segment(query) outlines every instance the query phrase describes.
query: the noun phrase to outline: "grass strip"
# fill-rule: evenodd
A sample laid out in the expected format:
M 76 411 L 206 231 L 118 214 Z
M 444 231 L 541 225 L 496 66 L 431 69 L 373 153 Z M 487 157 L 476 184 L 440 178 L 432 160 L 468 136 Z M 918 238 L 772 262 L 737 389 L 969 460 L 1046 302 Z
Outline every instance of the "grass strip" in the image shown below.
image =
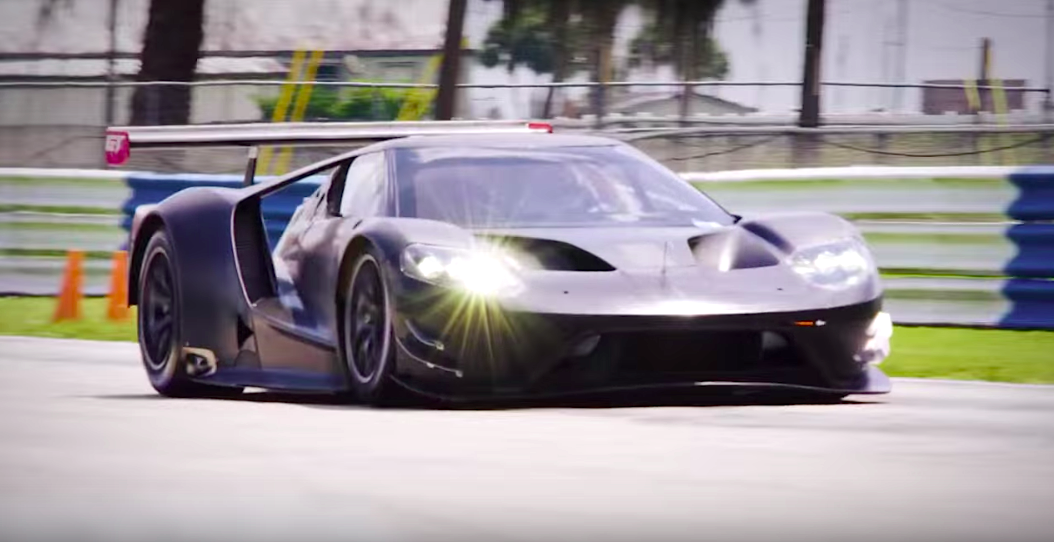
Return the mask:
M 1008 245 L 1012 242 L 1005 237 L 996 234 L 986 233 L 922 233 L 916 234 L 905 232 L 864 232 L 864 237 L 869 243 L 878 244 L 927 244 L 950 245 Z
M 0 335 L 12 335 L 100 340 L 135 341 L 137 337 L 134 309 L 126 321 L 113 322 L 106 319 L 107 300 L 103 298 L 87 298 L 82 301 L 81 308 L 82 320 L 52 323 L 51 319 L 56 305 L 56 299 L 49 297 L 0 297 Z
M 60 206 L 13 204 L 0 204 L 0 213 L 9 212 L 29 212 L 63 214 L 115 215 L 123 215 L 121 208 L 109 208 L 74 206 Z
M 124 228 L 110 224 L 66 222 L 3 222 L 0 226 L 6 230 L 11 231 L 23 230 L 28 231 L 54 231 L 58 233 L 83 232 L 103 232 L 117 234 L 125 233 Z
M 60 249 L 20 248 L 5 248 L 0 250 L 0 257 L 4 256 L 9 257 L 32 257 L 55 258 L 64 258 L 68 255 L 68 250 Z M 93 259 L 108 260 L 113 258 L 113 251 L 88 250 L 90 251 L 84 251 L 86 259 Z
M 880 367 L 892 376 L 978 380 L 1021 383 L 1054 383 L 1054 331 L 985 330 L 954 328 L 897 327 L 894 333 L 892 354 Z
M 52 178 L 46 177 L 0 176 L 0 185 L 7 185 L 22 186 L 29 185 L 73 187 L 109 188 L 120 189 L 126 187 L 121 179 L 116 179 L 61 177 Z
M 852 212 L 839 214 L 848 220 L 879 220 L 925 222 L 957 222 L 980 223 L 1003 223 L 1009 220 L 1005 214 L 999 213 L 921 213 L 899 212 Z
M 1007 190 L 1014 189 L 1005 179 L 929 178 L 925 179 L 831 179 L 731 181 L 692 181 L 693 185 L 705 191 L 781 191 L 875 189 L 879 190 L 932 189 Z

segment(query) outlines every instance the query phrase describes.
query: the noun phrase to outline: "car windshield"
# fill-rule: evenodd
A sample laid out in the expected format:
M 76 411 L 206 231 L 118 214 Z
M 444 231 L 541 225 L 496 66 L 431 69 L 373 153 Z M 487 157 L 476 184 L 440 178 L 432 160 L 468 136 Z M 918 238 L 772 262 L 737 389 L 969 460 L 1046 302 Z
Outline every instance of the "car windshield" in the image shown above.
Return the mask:
M 705 195 L 647 156 L 631 147 L 614 145 L 523 149 L 508 148 L 440 147 L 401 148 L 396 150 L 396 173 L 399 185 L 400 215 L 443 221 L 470 228 L 637 226 L 726 225 L 734 221 L 733 217 Z

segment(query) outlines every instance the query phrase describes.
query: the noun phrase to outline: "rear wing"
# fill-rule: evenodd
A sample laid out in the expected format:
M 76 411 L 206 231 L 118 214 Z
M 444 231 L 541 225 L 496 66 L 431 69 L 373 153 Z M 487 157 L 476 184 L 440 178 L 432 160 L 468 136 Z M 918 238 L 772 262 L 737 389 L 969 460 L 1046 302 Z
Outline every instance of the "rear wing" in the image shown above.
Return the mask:
M 107 165 L 120 165 L 128 160 L 133 149 L 160 148 L 217 147 L 250 147 L 249 162 L 246 173 L 246 184 L 251 184 L 256 161 L 256 147 L 267 145 L 300 146 L 329 146 L 348 143 L 365 144 L 405 137 L 435 135 L 524 133 L 552 133 L 552 126 L 546 123 L 519 121 L 413 121 L 407 122 L 285 123 L 257 123 L 178 126 L 132 126 L 107 128 L 105 142 L 105 153 Z

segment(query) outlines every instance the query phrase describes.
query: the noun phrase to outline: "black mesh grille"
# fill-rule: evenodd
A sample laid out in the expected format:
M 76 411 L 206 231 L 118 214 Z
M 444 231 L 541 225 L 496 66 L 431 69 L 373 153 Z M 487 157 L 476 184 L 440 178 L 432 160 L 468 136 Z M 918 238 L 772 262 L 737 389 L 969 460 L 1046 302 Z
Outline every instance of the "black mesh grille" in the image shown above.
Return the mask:
M 255 302 L 263 298 L 274 296 L 274 290 L 267 258 L 269 258 L 258 201 L 245 201 L 235 210 L 234 229 L 235 248 L 245 289 L 250 302 Z

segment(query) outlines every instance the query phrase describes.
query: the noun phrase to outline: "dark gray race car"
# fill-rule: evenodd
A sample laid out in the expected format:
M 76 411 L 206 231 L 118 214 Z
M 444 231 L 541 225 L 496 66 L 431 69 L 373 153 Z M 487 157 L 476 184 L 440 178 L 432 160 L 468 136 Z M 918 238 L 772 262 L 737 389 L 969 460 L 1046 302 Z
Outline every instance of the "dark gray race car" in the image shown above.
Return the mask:
M 347 392 L 375 405 L 404 390 L 445 399 L 566 394 L 632 388 L 673 388 L 711 385 L 785 388 L 833 395 L 889 392 L 889 379 L 874 366 L 887 355 L 892 327 L 881 307 L 882 293 L 875 265 L 858 231 L 844 219 L 822 213 L 745 218 L 732 214 L 640 151 L 616 141 L 598 137 L 503 132 L 389 139 L 304 168 L 274 182 L 233 189 L 199 187 L 183 190 L 157 205 L 138 208 L 131 229 L 131 304 L 138 304 L 141 352 L 151 383 L 164 396 L 225 395 L 249 387 L 289 390 Z M 291 184 L 321 175 L 327 180 L 299 208 L 271 251 L 261 214 L 261 200 Z

